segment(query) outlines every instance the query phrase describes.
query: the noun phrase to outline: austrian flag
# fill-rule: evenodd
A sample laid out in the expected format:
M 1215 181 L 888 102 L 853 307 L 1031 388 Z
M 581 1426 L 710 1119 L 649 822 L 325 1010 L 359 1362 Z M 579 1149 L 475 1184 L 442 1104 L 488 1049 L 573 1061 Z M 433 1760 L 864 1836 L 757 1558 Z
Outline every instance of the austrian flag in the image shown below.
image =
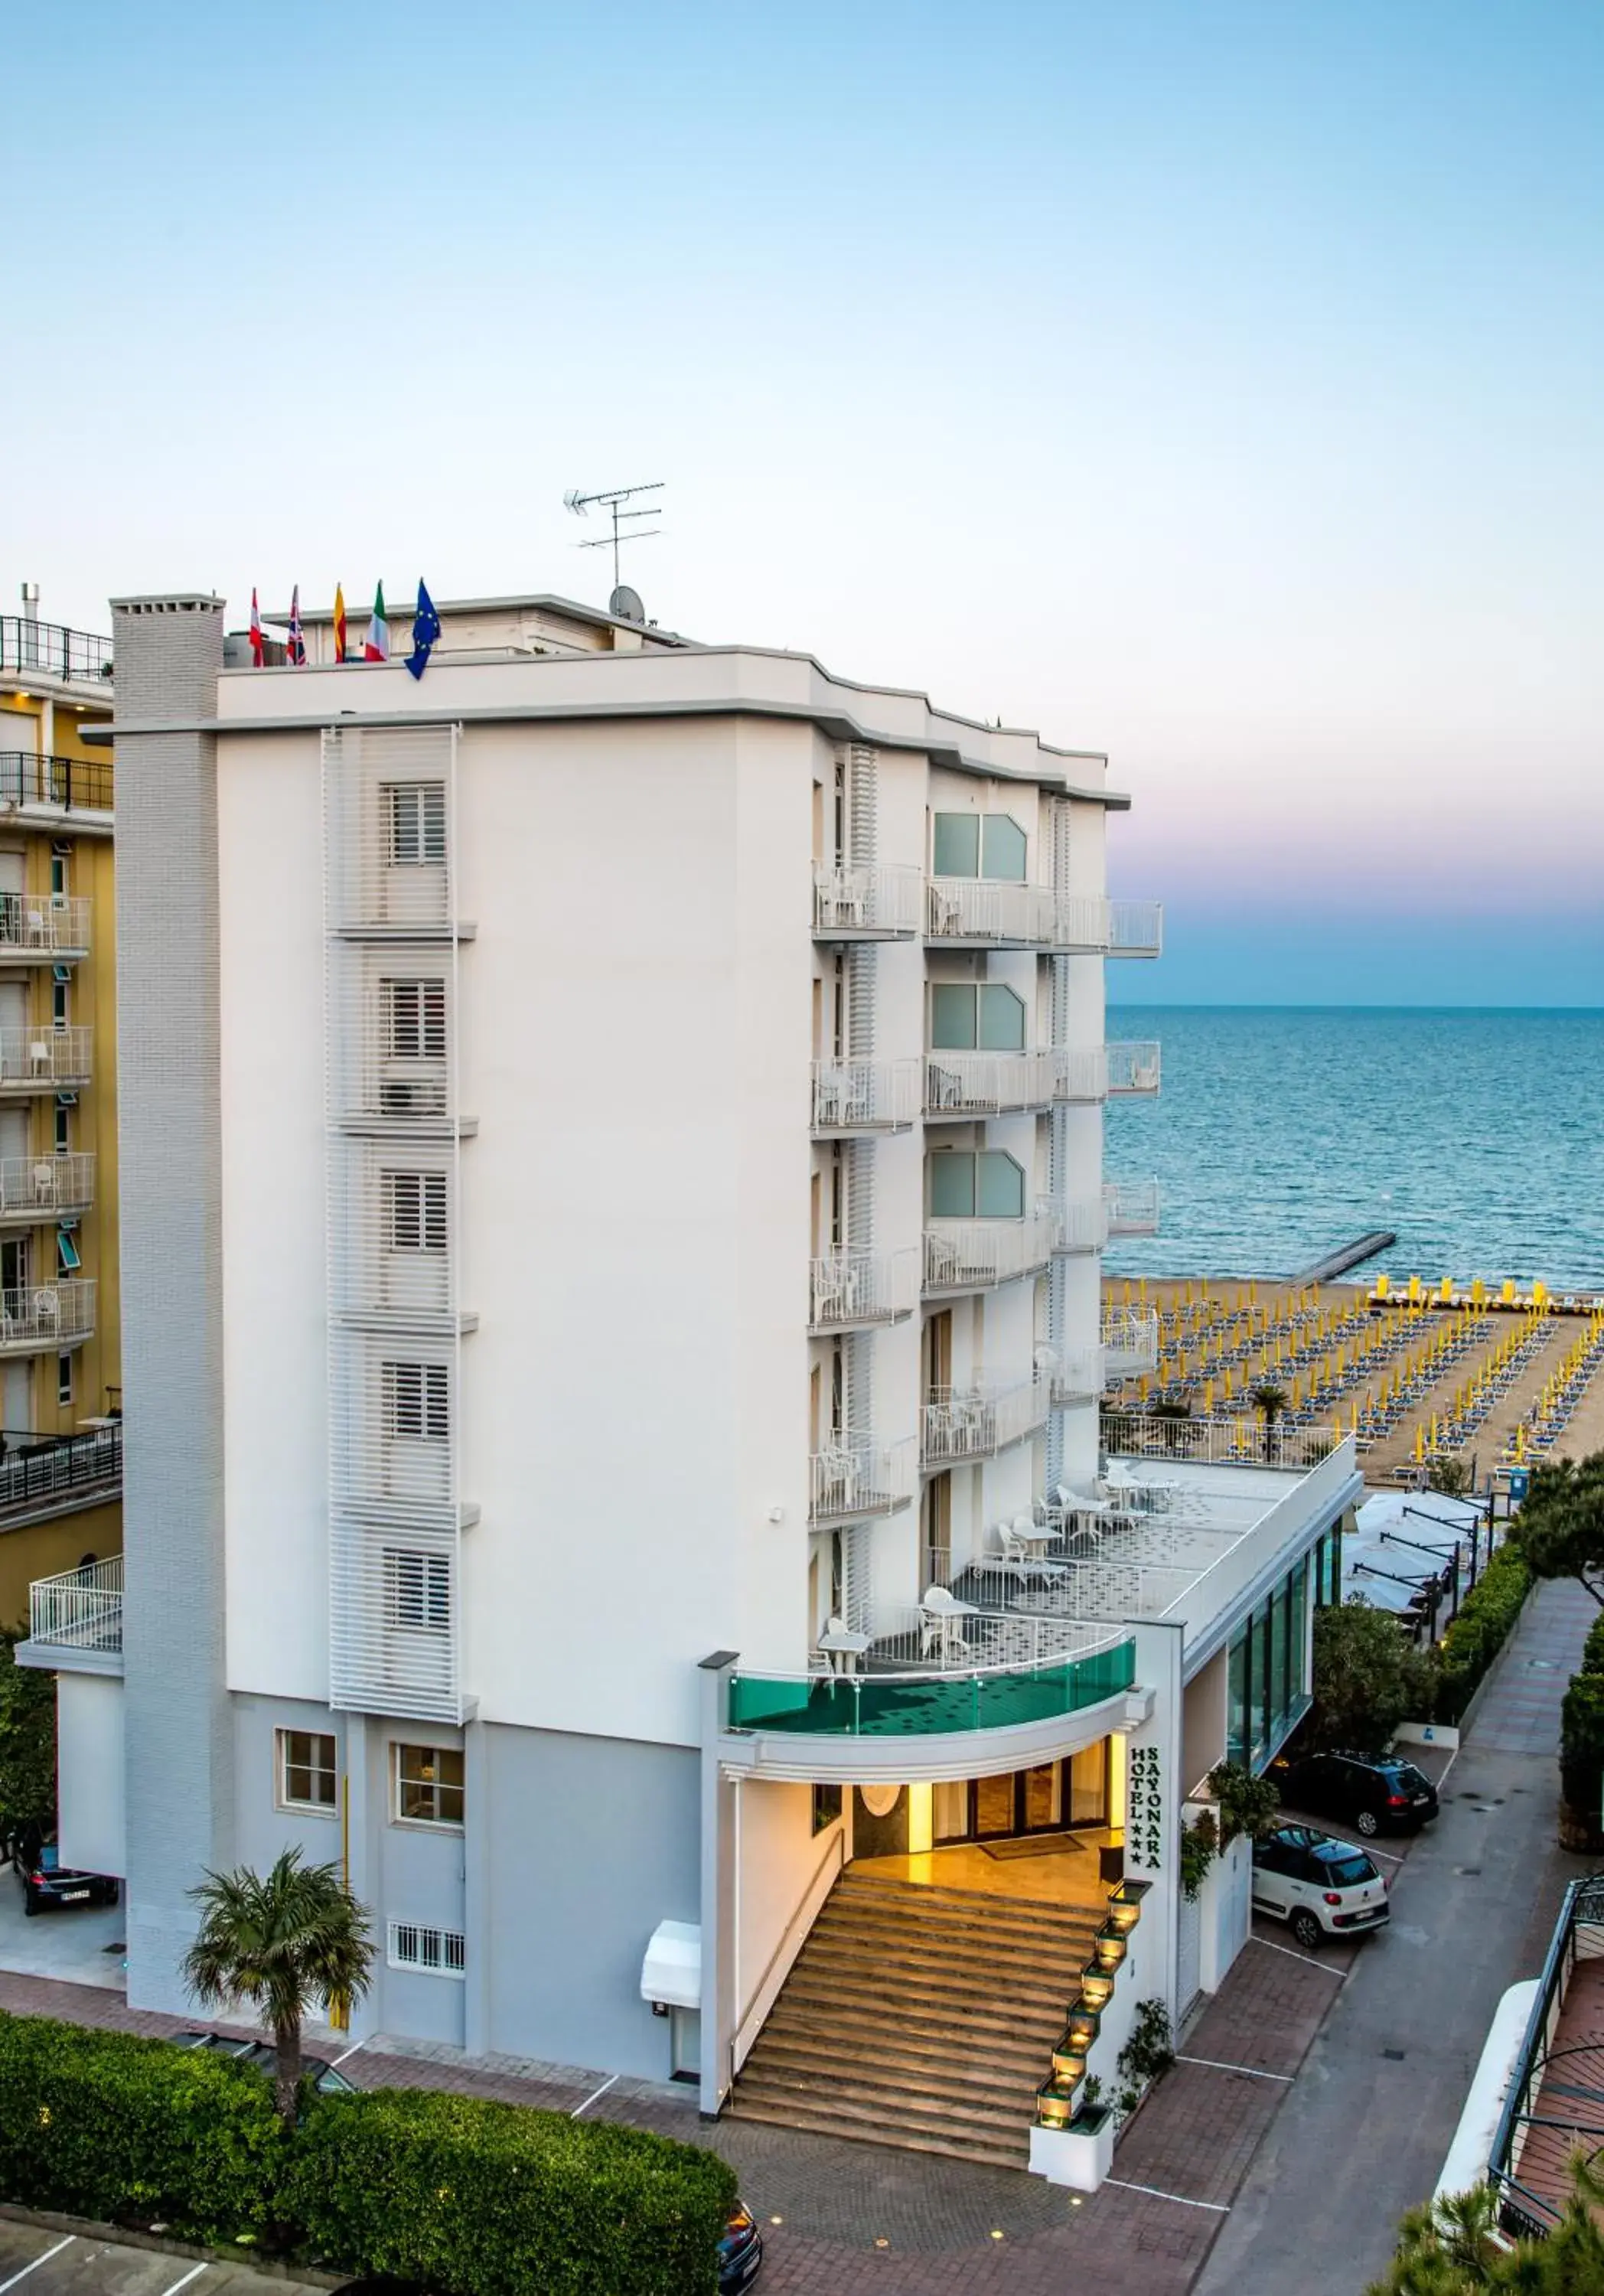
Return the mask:
M 372 616 L 364 645 L 364 659 L 368 661 L 385 661 L 389 658 L 390 644 L 381 580 L 377 586 Z

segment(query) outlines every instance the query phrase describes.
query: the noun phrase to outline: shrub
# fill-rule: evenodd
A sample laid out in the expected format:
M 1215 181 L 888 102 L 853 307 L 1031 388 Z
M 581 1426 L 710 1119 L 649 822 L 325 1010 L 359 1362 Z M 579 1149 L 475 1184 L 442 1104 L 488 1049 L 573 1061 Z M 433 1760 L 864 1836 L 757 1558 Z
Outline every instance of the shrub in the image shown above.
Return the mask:
M 1572 1677 L 1563 1701 L 1560 1761 L 1563 1800 L 1594 1833 L 1599 1828 L 1604 1778 L 1604 1674 L 1582 1670 Z
M 284 2135 L 274 2113 L 271 2089 L 258 2072 L 225 2059 L 124 2033 L 86 2030 L 45 2019 L 0 2014 L 0 2194 L 21 2205 L 63 2210 L 102 2221 L 163 2222 L 180 2236 L 217 2243 L 258 2236 L 269 2222 L 283 2160 Z
M 732 2172 L 715 2155 L 644 2131 L 459 2095 L 394 2090 L 318 2099 L 299 2129 L 284 2211 L 304 2228 L 313 2251 L 352 2272 L 392 2277 L 464 2296 L 710 2296 L 716 2281 L 716 2251 L 736 2190 Z
M 1242 1765 L 1223 1760 L 1209 1772 L 1207 1783 L 1219 1807 L 1221 1846 L 1227 1846 L 1244 1833 L 1252 1840 L 1262 1839 L 1279 1821 L 1279 1794 L 1273 1781 L 1256 1776 Z
M 1457 1724 L 1474 1692 L 1512 1630 L 1532 1584 L 1532 1573 L 1522 1552 L 1508 1542 L 1491 1557 L 1477 1584 L 1466 1596 L 1443 1642 L 1435 1718 Z
M 1583 1655 L 1578 1672 L 1589 1674 L 1604 1674 L 1604 1611 L 1602 1611 L 1590 1629 L 1584 1644 Z
M 1436 1693 L 1434 1655 L 1415 1649 L 1392 1613 L 1372 1606 L 1360 1595 L 1340 1604 L 1318 1608 L 1314 1613 L 1313 1654 L 1313 1707 L 1298 1735 L 1300 1751 L 1345 1747 L 1361 1752 L 1379 1751 L 1388 1745 L 1400 1720 L 1430 1713 Z

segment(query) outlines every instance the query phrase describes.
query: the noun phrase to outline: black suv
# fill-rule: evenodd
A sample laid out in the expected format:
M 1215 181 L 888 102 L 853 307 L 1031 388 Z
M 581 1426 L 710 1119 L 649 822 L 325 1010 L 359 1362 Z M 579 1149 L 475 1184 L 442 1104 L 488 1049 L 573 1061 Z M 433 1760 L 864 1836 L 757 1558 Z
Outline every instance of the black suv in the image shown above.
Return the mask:
M 29 1850 L 19 1845 L 13 1857 L 14 1871 L 22 1891 L 24 1914 L 31 1917 L 45 1910 L 77 1904 L 117 1905 L 119 1896 L 119 1883 L 115 1877 L 61 1867 L 56 1845 L 46 1843 Z
M 1369 1756 L 1343 1752 L 1328 1752 L 1295 1759 L 1275 1771 L 1276 1784 L 1285 1801 L 1295 1808 L 1338 1816 L 1350 1823 L 1360 1834 L 1370 1838 L 1384 1831 L 1413 1832 L 1437 1816 L 1437 1792 L 1424 1772 L 1412 1762 L 1397 1755 Z

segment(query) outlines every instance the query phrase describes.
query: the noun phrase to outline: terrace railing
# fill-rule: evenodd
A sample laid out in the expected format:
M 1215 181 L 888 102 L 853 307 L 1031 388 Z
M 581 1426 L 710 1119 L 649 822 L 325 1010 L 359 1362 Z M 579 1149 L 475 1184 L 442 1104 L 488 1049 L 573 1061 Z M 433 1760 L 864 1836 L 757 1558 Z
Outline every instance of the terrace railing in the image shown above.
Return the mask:
M 23 675 L 35 673 L 63 681 L 94 682 L 110 687 L 112 673 L 112 647 L 111 639 L 21 616 L 0 616 L 0 671 Z

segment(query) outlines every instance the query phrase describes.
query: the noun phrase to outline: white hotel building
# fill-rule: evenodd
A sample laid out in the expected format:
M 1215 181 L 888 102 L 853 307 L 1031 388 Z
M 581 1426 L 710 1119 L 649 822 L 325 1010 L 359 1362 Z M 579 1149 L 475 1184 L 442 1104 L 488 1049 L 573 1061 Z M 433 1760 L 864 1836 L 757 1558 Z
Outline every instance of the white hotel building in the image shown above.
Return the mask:
M 1223 1966 L 1245 1921 L 1239 1860 L 1199 1917 L 1176 1888 L 1183 1799 L 1228 1748 L 1263 1760 L 1301 1710 L 1316 1548 L 1357 1488 L 1349 1447 L 1314 1447 L 1307 1469 L 1197 1460 L 1133 1496 L 1100 1449 L 1099 1400 L 1110 1372 L 1150 1359 L 1151 1329 L 1099 1310 L 1106 1238 L 1157 1217 L 1151 1187 L 1103 1177 L 1104 1098 L 1158 1086 L 1158 1048 L 1104 1042 L 1104 960 L 1158 953 L 1158 909 L 1106 898 L 1107 760 L 940 714 L 921 695 L 847 683 L 799 655 L 697 644 L 544 596 L 447 604 L 432 666 L 334 665 L 325 618 L 301 671 L 238 661 L 217 600 L 180 596 L 116 603 L 127 1591 L 61 1579 L 36 1588 L 31 1660 L 58 1669 L 63 1858 L 127 1875 L 129 2000 L 176 2012 L 201 1869 L 270 1860 L 289 1842 L 345 1865 L 382 1946 L 356 2030 L 700 2085 L 703 2110 L 734 2109 L 1019 2161 L 1056 2034 L 997 2037 L 995 2087 L 945 2110 L 872 2026 L 906 1959 L 875 1947 L 926 1915 L 957 2002 L 975 1926 L 999 2002 L 1023 1997 L 1007 1955 L 1048 1956 L 1047 1997 L 1084 2022 L 1059 2059 L 1060 2096 L 1111 2056 L 1139 1996 L 1181 2006 Z M 1055 1941 L 1033 1940 L 996 1848 L 1054 1836 L 1075 1903 Z M 863 2064 L 861 2102 L 822 2121 L 804 2036 L 787 2054 L 783 1988 L 825 1989 L 800 2021 Z M 1079 1983 L 1089 1950 L 1117 1977 Z

